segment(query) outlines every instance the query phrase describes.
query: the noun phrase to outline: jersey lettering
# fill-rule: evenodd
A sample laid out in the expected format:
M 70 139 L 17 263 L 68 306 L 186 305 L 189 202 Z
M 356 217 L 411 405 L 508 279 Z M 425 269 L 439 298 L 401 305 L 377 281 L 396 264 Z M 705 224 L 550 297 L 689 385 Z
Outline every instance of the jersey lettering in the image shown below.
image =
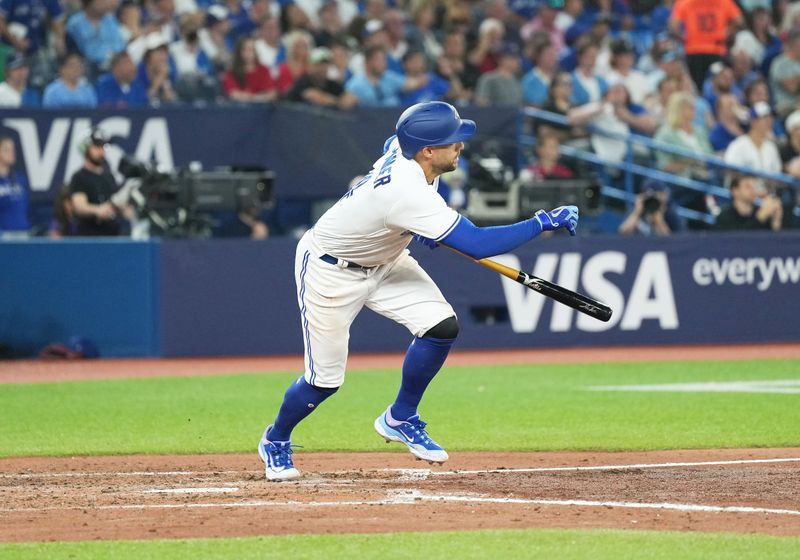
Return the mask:
M 391 182 L 391 169 L 397 158 L 397 149 L 395 148 L 389 156 L 385 160 L 378 173 L 378 176 L 373 184 L 373 189 Z

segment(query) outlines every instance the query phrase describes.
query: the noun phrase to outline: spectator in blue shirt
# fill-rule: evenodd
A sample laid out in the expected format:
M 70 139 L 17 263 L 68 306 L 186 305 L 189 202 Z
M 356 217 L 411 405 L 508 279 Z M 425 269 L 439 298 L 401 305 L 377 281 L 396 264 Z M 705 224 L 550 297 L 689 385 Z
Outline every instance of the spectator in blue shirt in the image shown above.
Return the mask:
M 571 102 L 577 107 L 592 102 L 600 101 L 608 88 L 607 83 L 603 78 L 596 74 L 595 68 L 598 54 L 598 46 L 588 37 L 583 37 L 576 46 L 577 58 L 577 66 L 573 73 L 573 90 Z
M 535 66 L 522 77 L 523 100 L 525 104 L 541 107 L 547 102 L 549 89 L 553 77 L 558 69 L 558 53 L 555 47 L 549 41 L 539 43 L 533 54 Z
M 145 107 L 149 104 L 145 87 L 141 81 L 137 79 L 137 69 L 130 56 L 127 52 L 123 51 L 113 56 L 111 64 L 111 72 L 100 76 L 95 86 L 98 106 L 119 108 L 124 107 Z
M 0 107 L 7 107 L 11 108 L 24 107 L 36 107 L 40 106 L 41 102 L 39 93 L 35 90 L 28 87 L 29 69 L 25 57 L 19 53 L 11 52 L 6 59 L 5 66 L 6 80 L 0 84 Z
M 402 92 L 401 99 L 402 104 L 407 106 L 422 102 L 443 100 L 450 90 L 450 83 L 436 74 L 428 71 L 426 58 L 422 51 L 408 51 L 402 58 L 405 71 L 406 79 L 418 80 L 419 87 Z
M 17 237 L 26 236 L 30 227 L 28 215 L 28 189 L 27 182 L 22 174 L 12 171 L 13 166 L 16 162 L 15 145 L 12 138 L 5 136 L 0 136 L 0 237 Z
M 48 22 L 55 39 L 56 47 L 59 53 L 64 53 L 64 24 L 63 11 L 58 0 L 0 0 L 0 38 L 21 52 L 30 54 L 35 52 L 41 47 L 46 45 L 46 35 Z M 18 32 L 17 29 L 24 30 L 24 33 Z
M 402 75 L 387 69 L 387 56 L 383 47 L 377 46 L 371 46 L 365 53 L 365 74 L 356 74 L 345 83 L 346 94 L 353 98 L 356 103 L 362 106 L 379 107 L 398 107 L 401 103 L 401 96 L 404 90 L 414 89 L 422 85 L 418 79 L 408 80 Z M 350 101 L 345 101 L 345 105 L 350 105 Z
M 84 67 L 83 58 L 77 53 L 70 53 L 61 59 L 59 66 L 59 73 L 60 77 L 46 87 L 44 92 L 43 107 L 94 107 L 98 104 L 94 88 L 87 82 L 84 76 Z
M 731 93 L 722 93 L 716 97 L 716 103 L 717 123 L 711 130 L 709 136 L 710 143 L 714 151 L 719 155 L 723 155 L 729 144 L 745 132 L 742 125 L 739 117 L 743 111 L 746 117 L 747 110 L 740 105 L 736 97 Z
M 94 68 L 107 69 L 112 55 L 123 50 L 125 46 L 120 24 L 113 14 L 114 3 L 106 0 L 83 0 L 84 10 L 74 13 L 67 21 L 66 29 L 69 36 L 86 59 Z

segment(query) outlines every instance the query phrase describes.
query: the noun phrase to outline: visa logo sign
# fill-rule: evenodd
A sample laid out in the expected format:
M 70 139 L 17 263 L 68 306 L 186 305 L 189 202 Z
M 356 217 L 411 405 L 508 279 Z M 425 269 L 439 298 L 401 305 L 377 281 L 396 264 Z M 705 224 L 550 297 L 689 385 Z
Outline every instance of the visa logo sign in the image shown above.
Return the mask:
M 601 332 L 617 327 L 621 330 L 632 331 L 639 329 L 645 320 L 655 320 L 663 331 L 678 329 L 679 322 L 667 255 L 661 251 L 647 252 L 638 264 L 630 291 L 625 294 L 609 277 L 625 275 L 629 264 L 627 254 L 617 251 L 605 251 L 593 255 L 584 262 L 580 253 L 567 253 L 561 254 L 543 253 L 538 256 L 532 272 L 536 276 L 550 280 L 568 289 L 581 292 L 610 306 L 613 310 L 612 318 L 606 324 L 554 301 L 548 329 L 552 332 L 568 332 L 574 327 L 584 332 Z M 538 328 L 544 304 L 549 299 L 508 278 L 500 276 L 513 331 L 519 333 L 531 333 Z M 512 254 L 506 254 L 493 258 L 498 262 L 517 269 L 522 269 L 519 258 Z
M 17 132 L 27 177 L 32 190 L 37 192 L 48 191 L 54 182 L 67 183 L 71 177 L 83 164 L 83 157 L 77 148 L 88 137 L 93 123 L 90 118 L 75 118 L 57 117 L 52 120 L 48 131 L 40 137 L 35 119 L 26 118 L 2 118 L 2 126 Z M 138 160 L 146 162 L 156 161 L 159 169 L 170 170 L 174 168 L 173 153 L 166 118 L 154 117 L 145 120 L 139 132 L 135 150 L 131 154 Z M 114 140 L 131 138 L 132 128 L 131 118 L 111 116 L 94 124 Z M 116 170 L 124 150 L 113 144 L 107 149 L 106 158 L 112 170 Z M 63 176 L 56 179 L 55 174 L 66 150 L 66 155 Z

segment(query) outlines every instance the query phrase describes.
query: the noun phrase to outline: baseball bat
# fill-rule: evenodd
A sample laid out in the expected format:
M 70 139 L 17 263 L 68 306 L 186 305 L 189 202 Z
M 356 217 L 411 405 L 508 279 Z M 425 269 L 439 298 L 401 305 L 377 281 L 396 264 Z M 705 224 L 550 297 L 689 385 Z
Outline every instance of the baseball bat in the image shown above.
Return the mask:
M 582 294 L 570 290 L 559 285 L 497 262 L 487 258 L 475 259 L 448 246 L 451 251 L 471 260 L 505 276 L 523 285 L 591 317 L 607 323 L 612 315 L 612 309 L 607 305 Z

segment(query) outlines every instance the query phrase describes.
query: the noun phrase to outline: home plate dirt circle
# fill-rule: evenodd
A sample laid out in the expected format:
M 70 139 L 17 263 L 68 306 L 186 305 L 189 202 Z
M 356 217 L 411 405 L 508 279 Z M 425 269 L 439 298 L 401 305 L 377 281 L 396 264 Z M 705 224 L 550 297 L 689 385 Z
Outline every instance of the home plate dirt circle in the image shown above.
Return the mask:
M 779 535 L 800 535 L 800 449 L 734 449 L 621 453 L 457 453 L 443 467 L 431 467 L 404 453 L 297 453 L 296 462 L 305 474 L 298 482 L 267 483 L 256 455 L 74 457 L 70 458 L 17 458 L 0 460 L 0 541 L 120 539 L 244 536 L 265 534 L 371 532 L 535 527 L 604 528 L 757 532 Z

